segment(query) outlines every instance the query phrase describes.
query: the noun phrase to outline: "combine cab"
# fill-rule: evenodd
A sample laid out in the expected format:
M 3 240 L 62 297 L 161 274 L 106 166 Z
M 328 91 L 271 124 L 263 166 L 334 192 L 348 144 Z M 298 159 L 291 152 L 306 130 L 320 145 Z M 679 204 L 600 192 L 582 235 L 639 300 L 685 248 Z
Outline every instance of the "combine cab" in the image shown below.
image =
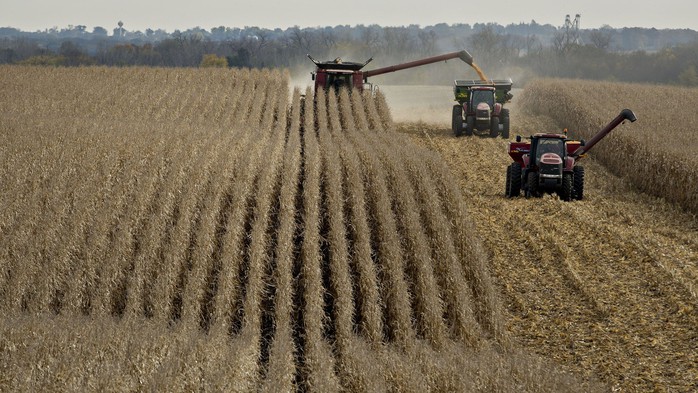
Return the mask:
M 514 162 L 508 166 L 506 176 L 506 188 L 505 193 L 507 197 L 517 197 L 523 191 L 526 197 L 536 197 L 544 193 L 557 193 L 561 199 L 566 201 L 583 199 L 584 189 L 584 168 L 580 165 L 576 165 L 581 157 L 586 153 L 599 141 L 625 120 L 632 122 L 636 121 L 636 115 L 630 110 L 625 108 L 622 112 L 588 142 L 567 140 L 567 134 L 536 134 L 530 137 L 530 142 L 522 142 L 521 137 L 517 135 L 516 142 L 509 143 L 509 154 Z
M 509 138 L 510 120 L 508 109 L 503 108 L 503 105 L 511 100 L 512 96 L 510 92 L 513 83 L 511 79 L 506 80 L 456 80 L 454 87 L 455 100 L 459 103 L 453 106 L 452 119 L 452 130 L 457 137 L 464 134 L 468 136 L 472 135 L 474 131 L 489 131 L 490 137 L 495 137 L 501 134 L 503 138 Z
M 395 65 L 367 71 L 362 71 L 362 68 L 372 61 L 372 58 L 363 63 L 349 62 L 345 62 L 338 58 L 331 61 L 321 62 L 316 60 L 309 55 L 310 60 L 316 65 L 316 70 L 311 73 L 314 82 L 315 90 L 346 87 L 362 91 L 366 88 L 372 87 L 368 82 L 368 77 L 374 76 L 443 61 L 458 58 L 468 64 L 472 64 L 473 58 L 467 51 L 463 50 L 458 52 L 454 52 L 401 64 Z

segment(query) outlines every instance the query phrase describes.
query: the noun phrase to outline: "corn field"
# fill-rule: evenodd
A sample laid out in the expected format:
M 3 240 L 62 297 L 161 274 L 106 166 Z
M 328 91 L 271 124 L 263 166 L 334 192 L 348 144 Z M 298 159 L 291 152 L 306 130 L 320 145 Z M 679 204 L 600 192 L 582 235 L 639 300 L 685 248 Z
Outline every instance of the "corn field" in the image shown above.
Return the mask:
M 463 194 L 439 154 L 412 143 L 396 132 L 383 95 L 291 89 L 286 72 L 267 70 L 59 68 L 0 67 L 0 130 L 2 137 L 0 183 L 0 391 L 156 390 L 161 391 L 564 391 L 600 389 L 594 378 L 578 378 L 510 341 L 499 297 L 488 267 L 488 254 L 480 240 Z

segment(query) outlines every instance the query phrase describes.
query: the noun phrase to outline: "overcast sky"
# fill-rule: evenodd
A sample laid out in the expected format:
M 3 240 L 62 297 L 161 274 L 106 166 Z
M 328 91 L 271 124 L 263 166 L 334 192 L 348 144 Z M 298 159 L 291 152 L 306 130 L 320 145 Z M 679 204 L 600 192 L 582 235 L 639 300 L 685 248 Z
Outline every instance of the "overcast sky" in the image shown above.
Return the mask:
M 217 26 L 235 27 L 254 26 L 272 28 L 334 26 L 338 25 L 377 24 L 384 26 L 400 26 L 414 24 L 425 26 L 441 23 L 477 23 L 496 22 L 502 24 L 536 21 L 541 24 L 563 25 L 566 14 L 581 14 L 581 28 L 596 28 L 607 25 L 617 28 L 625 27 L 686 28 L 698 30 L 698 0 L 648 0 L 626 1 L 597 0 L 573 1 L 549 0 L 521 0 L 517 1 L 495 0 L 472 1 L 466 0 L 360 0 L 329 1 L 317 0 L 284 1 L 266 0 L 243 1 L 227 0 L 171 0 L 165 1 L 129 0 L 0 0 L 0 27 L 12 27 L 27 31 L 42 30 L 53 27 L 64 28 L 70 25 L 86 25 L 89 32 L 97 25 L 111 31 L 122 20 L 127 30 L 163 29 L 171 33 L 176 29 L 185 30 L 197 26 L 208 30 Z

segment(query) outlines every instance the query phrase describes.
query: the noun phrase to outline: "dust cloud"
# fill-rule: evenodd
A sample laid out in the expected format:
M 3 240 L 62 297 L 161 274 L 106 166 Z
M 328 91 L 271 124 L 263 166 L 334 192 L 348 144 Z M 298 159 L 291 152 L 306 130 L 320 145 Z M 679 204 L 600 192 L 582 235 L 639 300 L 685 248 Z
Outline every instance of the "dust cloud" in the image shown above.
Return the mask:
M 391 111 L 392 117 L 395 122 L 424 122 L 446 127 L 450 127 L 451 115 L 451 108 L 455 104 L 452 86 L 406 85 L 383 85 L 378 87 L 385 96 Z

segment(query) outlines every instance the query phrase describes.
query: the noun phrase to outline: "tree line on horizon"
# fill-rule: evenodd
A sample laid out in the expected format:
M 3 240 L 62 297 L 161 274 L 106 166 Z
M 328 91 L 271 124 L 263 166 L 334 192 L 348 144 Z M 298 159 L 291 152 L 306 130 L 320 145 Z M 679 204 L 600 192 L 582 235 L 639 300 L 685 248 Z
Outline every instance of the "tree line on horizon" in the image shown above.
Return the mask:
M 692 30 L 635 28 L 615 29 L 607 25 L 599 29 L 573 29 L 532 22 L 504 26 L 494 23 L 458 24 L 450 25 L 445 23 L 423 27 L 416 25 L 393 27 L 370 25 L 278 29 L 213 27 L 210 31 L 200 28 L 168 33 L 163 30 L 129 31 L 120 23 L 111 36 L 103 27 L 96 27 L 90 33 L 84 25 L 26 33 L 9 27 L 0 28 L 0 64 L 19 64 L 65 66 L 95 65 L 118 66 L 153 66 L 176 67 L 217 66 L 247 68 L 308 67 L 307 53 L 319 59 L 343 58 L 360 61 L 375 57 L 374 65 L 381 66 L 465 48 L 475 56 L 477 63 L 495 75 L 514 71 L 524 79 L 542 76 L 676 84 L 698 86 L 698 32 Z M 439 82 L 425 79 L 424 83 Z

